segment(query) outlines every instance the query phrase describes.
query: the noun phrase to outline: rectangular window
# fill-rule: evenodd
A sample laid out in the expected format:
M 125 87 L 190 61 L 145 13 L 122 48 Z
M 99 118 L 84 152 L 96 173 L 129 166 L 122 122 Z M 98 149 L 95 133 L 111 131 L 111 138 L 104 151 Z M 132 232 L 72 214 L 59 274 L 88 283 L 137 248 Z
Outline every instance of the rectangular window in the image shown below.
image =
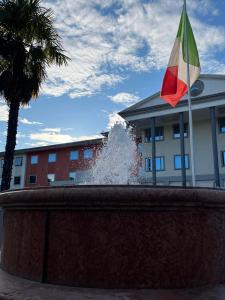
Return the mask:
M 47 177 L 49 183 L 52 182 L 56 181 L 55 180 L 55 174 L 48 174 Z
M 15 166 L 22 166 L 23 161 L 23 157 L 16 157 L 15 160 Z
M 176 170 L 180 170 L 181 168 L 181 155 L 174 155 L 174 167 Z M 188 169 L 189 167 L 189 155 L 186 154 L 185 157 L 185 168 Z
M 84 152 L 84 158 L 87 159 L 91 159 L 93 156 L 93 150 L 91 149 L 85 149 Z
M 158 141 L 164 140 L 164 128 L 162 127 L 155 127 L 155 140 Z M 148 143 L 152 141 L 151 128 L 149 128 L 145 130 L 145 142 Z
M 56 162 L 56 153 L 50 153 L 48 156 L 48 162 L 52 163 L 50 162 Z
M 165 160 L 164 156 L 159 156 L 157 157 L 156 158 L 156 171 L 164 171 L 165 169 Z M 146 158 L 145 161 L 145 171 L 147 172 L 152 171 L 152 158 Z
M 35 175 L 30 175 L 29 178 L 29 183 L 34 184 L 36 184 L 37 178 L 37 176 Z
M 37 164 L 38 162 L 38 155 L 32 155 L 31 158 L 31 164 Z
M 14 179 L 14 185 L 20 185 L 21 181 L 21 177 L 19 176 L 15 176 Z
M 69 175 L 69 180 L 71 181 L 75 181 L 76 179 L 76 172 L 70 172 Z
M 78 160 L 79 156 L 79 152 L 76 150 L 72 151 L 70 153 L 70 160 Z
M 180 137 L 180 125 L 178 124 L 174 124 L 173 127 L 173 138 L 175 139 L 179 139 Z M 188 137 L 188 123 L 184 123 L 184 137 Z
M 225 167 L 225 151 L 222 151 L 222 166 Z
M 219 132 L 221 133 L 225 133 L 225 117 L 223 117 L 219 119 Z
M 5 159 L 1 159 L 0 164 L 1 162 L 1 168 L 3 168 L 4 160 Z

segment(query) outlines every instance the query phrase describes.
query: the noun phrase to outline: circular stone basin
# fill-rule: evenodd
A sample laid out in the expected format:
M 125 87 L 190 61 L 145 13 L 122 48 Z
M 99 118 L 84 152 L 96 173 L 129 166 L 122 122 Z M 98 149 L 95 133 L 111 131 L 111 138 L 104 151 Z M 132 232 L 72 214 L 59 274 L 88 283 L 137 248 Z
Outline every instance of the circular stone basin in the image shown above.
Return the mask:
M 0 194 L 0 204 L 4 209 L 4 225 L 1 267 L 9 273 L 26 278 L 43 282 L 84 287 L 111 288 L 178 288 L 191 287 L 224 282 L 225 278 L 225 190 L 158 187 L 154 188 L 149 186 L 78 186 L 66 188 L 48 188 L 8 192 Z

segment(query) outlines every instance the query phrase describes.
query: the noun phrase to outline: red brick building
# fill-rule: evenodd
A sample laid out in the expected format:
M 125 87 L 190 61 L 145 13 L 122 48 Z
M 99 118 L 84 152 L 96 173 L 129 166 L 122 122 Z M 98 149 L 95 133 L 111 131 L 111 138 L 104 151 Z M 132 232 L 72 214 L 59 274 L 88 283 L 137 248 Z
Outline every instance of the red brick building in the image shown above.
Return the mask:
M 52 185 L 61 185 L 82 183 L 87 180 L 90 175 L 90 169 L 96 157 L 97 152 L 102 146 L 103 139 L 96 139 L 94 140 L 82 141 L 64 144 L 54 145 L 29 149 L 25 150 L 27 158 L 26 159 L 25 187 L 36 187 Z

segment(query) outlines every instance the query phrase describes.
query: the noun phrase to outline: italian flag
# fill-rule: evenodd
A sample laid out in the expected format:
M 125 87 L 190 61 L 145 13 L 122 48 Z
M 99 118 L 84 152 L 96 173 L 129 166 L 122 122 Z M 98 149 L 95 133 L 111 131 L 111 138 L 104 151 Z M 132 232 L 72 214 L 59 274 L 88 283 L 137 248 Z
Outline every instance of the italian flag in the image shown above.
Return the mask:
M 170 104 L 175 107 L 181 98 L 186 94 L 188 90 L 187 69 L 186 37 L 185 26 L 185 17 L 187 21 L 188 43 L 189 66 L 190 74 L 190 86 L 192 86 L 200 74 L 200 66 L 198 52 L 195 40 L 189 19 L 186 13 L 185 9 L 183 9 L 180 22 L 178 31 L 175 42 L 173 47 L 168 66 L 166 72 L 164 76 L 160 97 Z

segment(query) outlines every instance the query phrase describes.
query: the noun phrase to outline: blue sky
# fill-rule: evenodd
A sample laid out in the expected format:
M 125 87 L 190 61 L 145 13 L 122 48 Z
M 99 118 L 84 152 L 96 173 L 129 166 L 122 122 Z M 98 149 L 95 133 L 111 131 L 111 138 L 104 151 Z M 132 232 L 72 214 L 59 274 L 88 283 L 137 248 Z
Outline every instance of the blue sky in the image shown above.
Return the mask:
M 160 89 L 163 76 L 177 31 L 183 0 L 62 0 L 43 0 L 41 4 L 54 10 L 55 24 L 62 39 L 64 47 L 71 59 L 69 66 L 61 68 L 53 67 L 48 70 L 48 79 L 43 85 L 40 97 L 36 100 L 30 102 L 30 106 L 20 111 L 17 142 L 17 149 L 59 143 L 69 142 L 97 137 L 100 132 L 107 130 L 119 119 L 117 113 L 132 104 L 155 93 Z M 187 0 L 188 10 L 189 15 L 199 50 L 202 73 L 225 74 L 225 0 Z M 7 107 L 0 98 L 0 151 L 4 150 L 7 125 Z

